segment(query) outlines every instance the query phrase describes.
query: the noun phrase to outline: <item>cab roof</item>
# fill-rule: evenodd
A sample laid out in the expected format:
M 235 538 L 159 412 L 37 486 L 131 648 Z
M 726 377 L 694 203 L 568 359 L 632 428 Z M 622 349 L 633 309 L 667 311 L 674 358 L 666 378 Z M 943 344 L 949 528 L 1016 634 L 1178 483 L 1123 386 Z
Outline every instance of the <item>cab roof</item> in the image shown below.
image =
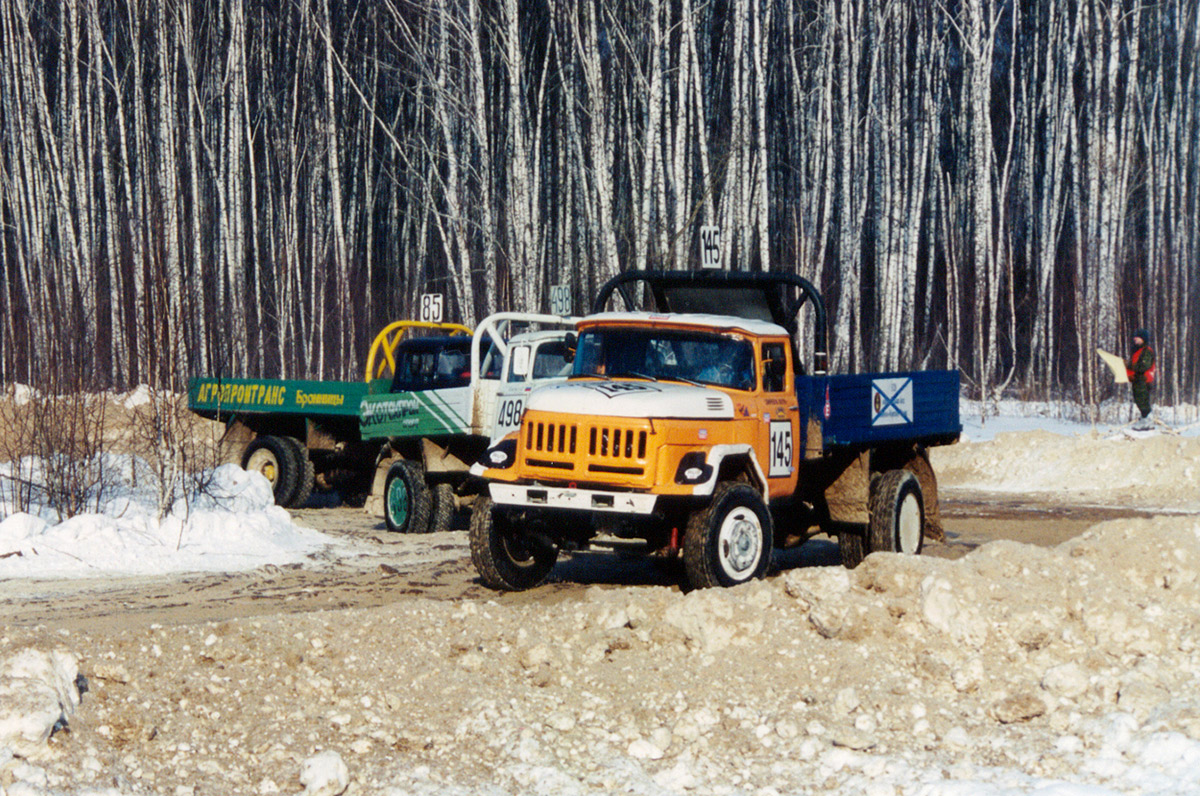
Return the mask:
M 396 351 L 436 351 L 446 349 L 465 351 L 469 350 L 471 338 L 465 335 L 447 336 L 433 336 L 417 337 L 402 339 Z
M 739 331 L 756 336 L 788 336 L 787 330 L 780 325 L 767 321 L 722 315 L 703 313 L 603 312 L 588 316 L 580 322 L 581 329 L 597 325 L 612 324 L 626 324 L 656 327 L 702 327 L 717 331 Z

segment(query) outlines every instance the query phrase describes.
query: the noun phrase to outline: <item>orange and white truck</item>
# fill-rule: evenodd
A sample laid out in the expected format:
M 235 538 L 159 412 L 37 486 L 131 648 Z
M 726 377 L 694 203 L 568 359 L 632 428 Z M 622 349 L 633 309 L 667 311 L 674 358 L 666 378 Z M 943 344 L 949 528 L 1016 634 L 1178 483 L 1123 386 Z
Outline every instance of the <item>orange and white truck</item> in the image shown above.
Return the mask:
M 805 280 L 789 273 L 629 271 L 603 286 L 591 314 L 577 323 L 572 374 L 567 381 L 531 392 L 518 429 L 490 448 L 472 468 L 480 493 L 474 504 L 470 531 L 471 557 L 484 585 L 514 591 L 536 586 L 548 576 L 560 553 L 597 548 L 681 558 L 692 587 L 732 586 L 766 575 L 773 549 L 795 545 L 822 531 L 838 537 L 843 563 L 853 568 L 872 550 L 920 553 L 925 534 L 938 534 L 936 478 L 925 451 L 930 446 L 956 442 L 961 430 L 958 413 L 959 377 L 957 371 L 832 375 L 826 372 L 825 315 L 818 290 Z M 608 300 L 619 294 L 628 304 L 624 311 L 606 311 Z M 811 329 L 807 347 L 794 344 L 802 327 Z

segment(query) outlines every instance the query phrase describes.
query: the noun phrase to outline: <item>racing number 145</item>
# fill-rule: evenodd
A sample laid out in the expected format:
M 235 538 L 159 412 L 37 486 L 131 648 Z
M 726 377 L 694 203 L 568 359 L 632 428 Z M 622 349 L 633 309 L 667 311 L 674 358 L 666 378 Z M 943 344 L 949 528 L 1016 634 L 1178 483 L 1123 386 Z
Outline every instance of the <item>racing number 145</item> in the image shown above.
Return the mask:
M 770 422 L 769 444 L 769 466 L 768 477 L 787 476 L 791 474 L 793 451 L 792 426 L 790 422 L 774 422 Z

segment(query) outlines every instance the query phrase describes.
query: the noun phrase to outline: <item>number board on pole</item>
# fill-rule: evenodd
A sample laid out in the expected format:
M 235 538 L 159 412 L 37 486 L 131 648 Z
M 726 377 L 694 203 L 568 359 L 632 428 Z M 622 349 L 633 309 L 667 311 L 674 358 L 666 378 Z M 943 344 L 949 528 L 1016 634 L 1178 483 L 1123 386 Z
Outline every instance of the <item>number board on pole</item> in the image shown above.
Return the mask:
M 441 323 L 443 319 L 443 294 L 439 293 L 421 294 L 420 302 L 419 319 L 422 322 L 433 323 Z
M 700 228 L 701 266 L 707 269 L 722 269 L 721 254 L 721 232 L 720 227 L 707 225 Z
M 563 285 L 552 285 L 549 290 L 549 296 L 550 310 L 551 314 L 559 316 L 571 316 L 571 296 L 569 286 Z

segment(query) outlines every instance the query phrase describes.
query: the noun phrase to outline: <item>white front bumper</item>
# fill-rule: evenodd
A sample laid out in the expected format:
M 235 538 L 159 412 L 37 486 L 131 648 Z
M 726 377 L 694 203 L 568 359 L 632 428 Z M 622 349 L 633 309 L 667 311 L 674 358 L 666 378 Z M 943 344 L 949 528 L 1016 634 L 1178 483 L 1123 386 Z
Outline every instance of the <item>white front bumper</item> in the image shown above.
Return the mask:
M 493 482 L 488 486 L 493 503 L 504 505 L 513 505 L 634 514 L 651 514 L 658 496 L 651 494 L 601 491 L 572 488 L 537 486 L 513 485 Z

